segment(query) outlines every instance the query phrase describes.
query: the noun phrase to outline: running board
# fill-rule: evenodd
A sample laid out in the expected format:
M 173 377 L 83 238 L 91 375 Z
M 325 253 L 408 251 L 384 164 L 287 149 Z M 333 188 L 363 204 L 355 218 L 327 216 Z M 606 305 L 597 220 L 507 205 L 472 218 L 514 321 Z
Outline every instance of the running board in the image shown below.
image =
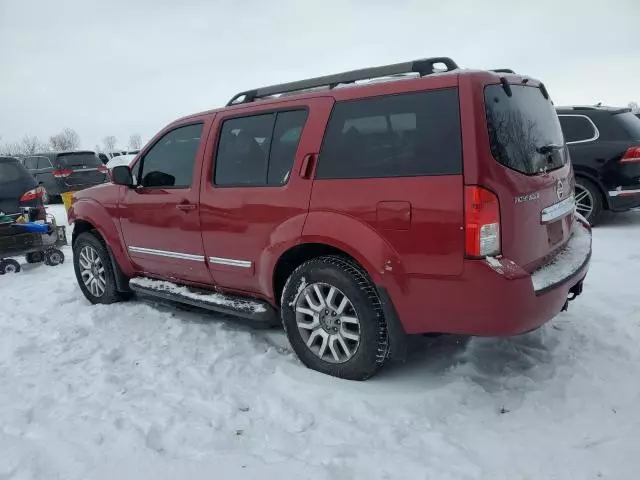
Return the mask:
M 130 288 L 137 293 L 202 308 L 220 313 L 241 317 L 263 323 L 279 323 L 277 311 L 269 304 L 259 300 L 227 295 L 207 290 L 181 285 L 166 281 L 158 280 L 146 277 L 134 277 L 129 282 Z

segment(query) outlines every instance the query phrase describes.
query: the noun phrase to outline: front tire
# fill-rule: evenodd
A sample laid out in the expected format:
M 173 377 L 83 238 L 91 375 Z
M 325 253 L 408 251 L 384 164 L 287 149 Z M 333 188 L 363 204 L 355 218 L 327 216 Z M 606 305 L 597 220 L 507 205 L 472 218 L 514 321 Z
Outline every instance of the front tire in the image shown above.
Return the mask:
M 117 291 L 115 277 L 109 252 L 103 242 L 91 232 L 84 232 L 78 236 L 73 245 L 73 263 L 77 281 L 85 297 L 93 304 L 109 304 L 125 300 L 124 295 Z
M 0 261 L 0 275 L 18 273 L 21 271 L 21 267 L 19 263 L 12 259 L 6 259 Z
M 385 319 L 377 291 L 364 270 L 352 261 L 338 256 L 325 256 L 308 261 L 296 269 L 289 278 L 284 288 L 281 305 L 281 315 L 286 334 L 293 349 L 301 361 L 311 369 L 340 378 L 352 380 L 364 380 L 370 378 L 382 368 L 388 356 L 389 342 Z

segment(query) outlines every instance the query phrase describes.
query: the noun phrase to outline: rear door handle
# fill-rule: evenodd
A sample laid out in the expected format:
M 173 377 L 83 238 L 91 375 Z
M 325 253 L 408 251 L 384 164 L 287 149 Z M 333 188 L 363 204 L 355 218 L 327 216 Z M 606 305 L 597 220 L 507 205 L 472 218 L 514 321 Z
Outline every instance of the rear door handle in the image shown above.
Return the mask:
M 300 170 L 300 177 L 305 179 L 309 179 L 313 171 L 314 164 L 316 156 L 315 154 L 307 154 L 304 158 Z
M 197 205 L 196 204 L 186 203 L 181 203 L 176 205 L 176 208 L 184 212 L 196 210 L 197 209 Z

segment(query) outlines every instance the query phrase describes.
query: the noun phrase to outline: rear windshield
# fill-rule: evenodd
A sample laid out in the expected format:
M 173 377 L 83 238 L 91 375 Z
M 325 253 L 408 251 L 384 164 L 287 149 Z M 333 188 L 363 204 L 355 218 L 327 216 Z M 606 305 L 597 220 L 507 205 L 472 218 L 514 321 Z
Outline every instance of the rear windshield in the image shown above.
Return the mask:
M 35 183 L 32 176 L 16 161 L 6 161 L 0 160 L 0 184 L 6 184 L 26 180 Z
M 102 163 L 98 157 L 93 153 L 70 153 L 68 154 L 64 154 L 58 155 L 57 159 L 60 167 L 67 167 L 71 168 L 76 167 L 97 167 L 102 165 Z
M 566 164 L 567 156 L 564 138 L 556 112 L 550 100 L 545 98 L 539 88 L 519 85 L 511 85 L 512 97 L 508 96 L 502 85 L 490 85 L 485 88 L 485 108 L 492 155 L 502 165 L 526 175 L 534 175 L 562 167 Z
M 631 137 L 631 138 L 636 140 L 640 140 L 640 120 L 637 116 L 630 112 L 616 114 L 614 117 L 621 123 L 623 127 Z

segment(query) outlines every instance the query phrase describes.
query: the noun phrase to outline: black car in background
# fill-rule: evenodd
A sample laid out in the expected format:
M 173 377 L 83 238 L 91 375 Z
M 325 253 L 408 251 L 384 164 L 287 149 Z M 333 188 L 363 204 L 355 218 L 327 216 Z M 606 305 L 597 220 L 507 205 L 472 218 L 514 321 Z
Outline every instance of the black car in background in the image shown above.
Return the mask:
M 574 167 L 576 181 L 575 194 L 577 210 L 589 220 L 592 226 L 599 221 L 604 210 L 618 212 L 640 207 L 640 119 L 633 114 L 630 109 L 601 106 L 571 106 L 556 108 Z
M 25 157 L 23 161 L 26 168 L 35 178 L 37 182 L 42 184 L 50 201 L 59 201 L 62 193 L 81 190 L 93 186 L 104 183 L 108 181 L 107 169 L 95 152 L 91 151 L 70 151 L 68 152 L 51 152 L 39 153 Z
M 9 215 L 23 212 L 23 208 L 30 207 L 39 209 L 40 213 L 34 218 L 44 218 L 43 198 L 44 194 L 44 189 L 40 187 L 35 179 L 25 168 L 18 159 L 11 157 L 0 156 L 0 211 Z

